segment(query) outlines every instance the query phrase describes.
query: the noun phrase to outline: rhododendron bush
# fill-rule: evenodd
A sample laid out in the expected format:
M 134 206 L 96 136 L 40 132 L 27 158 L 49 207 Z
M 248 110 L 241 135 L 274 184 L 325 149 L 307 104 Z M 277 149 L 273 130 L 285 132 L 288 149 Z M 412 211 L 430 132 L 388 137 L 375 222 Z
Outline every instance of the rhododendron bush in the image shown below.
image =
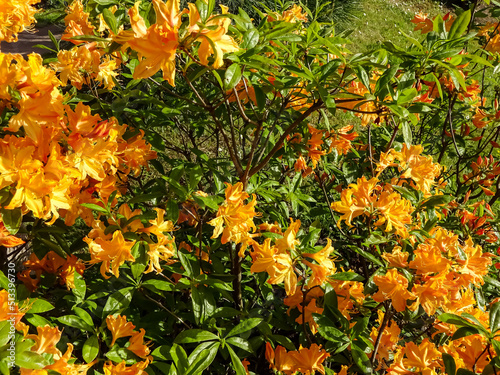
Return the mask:
M 500 196 L 500 125 L 499 90 L 493 85 L 500 69 L 500 5 L 476 0 L 471 8 L 441 17 L 418 14 L 412 21 L 422 37 L 409 37 L 406 48 L 386 42 L 368 53 L 352 54 L 346 35 L 335 35 L 334 25 L 316 22 L 316 14 L 296 4 L 283 4 L 280 9 L 261 9 L 253 20 L 242 10 L 232 15 L 224 4 L 200 0 L 181 7 L 179 0 L 153 1 L 75 0 L 68 6 L 65 31 L 44 56 L 0 53 L 1 136 L 0 141 L 0 260 L 0 373 L 5 374 L 241 374 L 400 374 L 496 375 L 500 370 L 500 285 L 497 260 Z M 35 1 L 5 0 L 0 6 L 0 40 L 11 43 L 23 29 L 32 27 Z

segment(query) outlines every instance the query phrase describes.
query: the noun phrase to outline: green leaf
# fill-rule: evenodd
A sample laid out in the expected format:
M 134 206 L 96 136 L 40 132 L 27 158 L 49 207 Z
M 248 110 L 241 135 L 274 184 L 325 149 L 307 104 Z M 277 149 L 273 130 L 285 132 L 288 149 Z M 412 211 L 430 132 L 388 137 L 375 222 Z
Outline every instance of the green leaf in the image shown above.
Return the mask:
M 158 192 L 137 195 L 127 201 L 128 204 L 137 203 L 147 202 L 157 198 L 162 198 L 165 194 L 166 193 L 160 191 Z
M 412 133 L 411 128 L 407 121 L 403 121 L 401 122 L 402 128 L 403 138 L 405 143 L 409 148 L 412 144 Z
M 348 336 L 343 332 L 336 328 L 334 323 L 330 319 L 323 315 L 313 314 L 313 320 L 317 323 L 318 327 L 318 333 L 326 339 L 332 342 L 337 343 L 341 343 L 349 341 Z
M 244 332 L 251 330 L 262 322 L 262 318 L 251 318 L 241 322 L 228 333 L 225 337 L 226 338 L 230 338 L 228 337 L 239 335 Z
M 371 89 L 369 76 L 366 70 L 361 66 L 359 66 L 355 68 L 355 70 L 359 79 L 363 84 L 369 91 L 371 94 Z
M 196 276 L 195 275 L 191 261 L 190 257 L 193 255 L 188 252 L 188 251 L 184 249 L 181 249 L 177 251 L 177 252 L 179 259 L 188 277 L 192 278 Z
M 439 34 L 444 34 L 445 32 L 445 27 L 443 19 L 441 15 L 439 15 L 435 17 L 433 21 L 433 31 Z
M 91 335 L 85 342 L 83 346 L 82 353 L 83 359 L 88 363 L 92 362 L 95 359 L 99 352 L 99 344 L 98 337 L 95 335 Z
M 486 283 L 491 285 L 495 287 L 500 289 L 500 281 L 491 277 L 487 275 L 486 274 L 483 278 Z
M 350 248 L 367 259 L 375 264 L 383 267 L 384 265 L 384 263 L 374 255 L 371 253 L 355 246 L 349 246 Z
M 8 210 L 3 208 L 1 210 L 2 220 L 7 231 L 11 234 L 15 235 L 18 231 L 21 225 L 23 216 L 20 207 L 12 210 Z
M 79 307 L 74 306 L 73 309 L 73 310 L 76 314 L 79 317 L 86 323 L 91 326 L 95 325 L 94 324 L 93 320 L 90 314 L 85 310 Z
M 108 42 L 111 40 L 105 38 L 89 35 L 76 35 L 78 36 L 73 36 L 70 38 L 68 39 L 73 40 L 79 41 L 96 42 Z
M 241 45 L 240 44 L 240 48 L 246 49 L 250 49 L 254 47 L 258 44 L 260 35 L 258 30 L 255 28 L 250 28 L 252 29 L 247 30 L 243 36 L 243 41 Z
M 248 341 L 240 337 L 239 337 L 234 336 L 227 339 L 226 342 L 241 349 L 250 353 L 253 353 L 254 351 L 252 347 Z
M 495 340 L 491 340 L 491 343 L 498 357 L 499 355 L 500 357 L 500 341 L 493 339 Z
M 452 355 L 445 353 L 443 353 L 442 356 L 445 367 L 445 371 L 447 375 L 455 375 L 456 371 L 456 366 L 455 361 Z
M 500 302 L 496 302 L 496 303 L 492 305 L 489 314 L 489 320 L 490 330 L 492 333 L 496 333 L 500 328 Z
M 357 281 L 361 282 L 365 280 L 366 279 L 362 276 L 354 272 L 339 272 L 334 274 L 329 277 L 330 279 L 346 281 Z
M 387 86 L 390 82 L 397 72 L 399 68 L 399 65 L 393 65 L 383 73 L 381 77 L 377 80 L 375 88 L 375 94 L 379 100 L 383 100 L 385 98 L 386 94 L 388 91 Z
M 236 63 L 233 63 L 232 65 L 228 67 L 225 73 L 224 80 L 224 89 L 227 91 L 231 90 L 239 83 L 242 74 L 240 66 Z
M 9 280 L 1 270 L 0 272 L 0 287 L 7 290 L 9 289 Z
M 112 315 L 118 312 L 125 310 L 129 305 L 132 299 L 134 291 L 134 287 L 128 287 L 117 291 L 110 296 L 107 301 L 104 307 L 102 316 L 107 317 L 108 315 Z
M 198 185 L 204 175 L 204 172 L 200 165 L 197 165 L 189 169 L 189 187 L 191 191 L 196 190 L 198 189 Z
M 192 282 L 191 287 L 191 296 L 193 312 L 195 319 L 197 325 L 204 322 L 206 317 L 205 315 L 204 302 L 205 297 L 204 294 L 204 290 L 201 288 L 197 288 Z
M 81 203 L 81 206 L 106 214 L 108 214 L 108 211 L 103 207 L 96 204 L 90 203 Z
M 461 37 L 461 36 L 467 29 L 471 20 L 471 11 L 470 9 L 468 10 L 463 12 L 454 20 L 452 25 L 448 34 L 448 39 L 452 40 Z
M 25 317 L 26 319 L 31 325 L 36 326 L 40 326 L 42 327 L 46 325 L 53 326 L 53 325 L 51 322 L 44 318 L 38 315 L 34 314 L 26 314 Z
M 362 373 L 367 374 L 371 374 L 373 373 L 373 369 L 370 361 L 368 357 L 364 351 L 357 345 L 353 342 L 351 345 L 351 352 L 354 362 L 359 369 L 360 369 Z
M 41 355 L 34 352 L 28 351 L 16 351 L 15 358 L 15 364 L 20 367 L 27 369 L 31 369 L 34 370 L 41 369 L 49 364 L 47 360 Z
M 237 375 L 246 375 L 246 371 L 241 361 L 232 348 L 228 345 L 226 345 L 226 347 L 230 354 L 232 363 Z
M 143 241 L 138 241 L 133 247 L 136 251 L 133 255 L 135 259 L 134 263 L 130 264 L 132 275 L 136 280 L 139 280 L 147 266 L 149 259 L 147 252 L 149 248 L 149 245 Z
M 192 329 L 181 332 L 175 339 L 174 342 L 178 344 L 185 343 L 201 342 L 205 341 L 214 340 L 219 340 L 219 337 L 211 332 L 199 329 Z
M 455 332 L 452 337 L 452 340 L 457 340 L 457 339 L 471 335 L 478 334 L 479 332 L 480 331 L 476 328 L 465 326 L 467 327 L 461 327 L 455 331 Z
M 85 298 L 86 290 L 86 283 L 82 276 L 78 272 L 74 272 L 74 280 L 75 288 L 72 289 L 73 294 L 79 299 L 82 300 Z
M 55 308 L 54 307 L 50 302 L 39 298 L 32 303 L 30 308 L 26 313 L 34 314 L 37 313 L 41 313 L 49 311 Z
M 453 314 L 449 313 L 445 313 L 438 316 L 439 320 L 446 323 L 455 325 L 459 327 L 469 327 L 475 329 L 476 329 L 481 333 L 488 337 L 489 333 L 482 325 L 479 325 L 471 322 L 460 316 Z
M 381 234 L 376 232 L 374 232 L 367 238 L 365 242 L 363 242 L 363 245 L 367 246 L 380 244 L 388 242 L 388 239 Z
M 141 285 L 146 288 L 156 293 L 161 294 L 160 292 L 162 291 L 166 291 L 170 292 L 175 290 L 175 285 L 165 280 L 151 279 L 152 280 L 147 280 L 142 283 Z
M 174 363 L 176 367 L 178 375 L 179 374 L 184 374 L 189 366 L 188 358 L 186 353 L 184 349 L 180 346 L 174 343 L 170 351 L 170 354 Z
M 118 33 L 118 23 L 116 18 L 114 14 L 107 8 L 106 8 L 102 10 L 102 15 L 106 23 L 115 35 Z
M 433 208 L 437 206 L 448 204 L 450 202 L 454 199 L 454 197 L 450 195 L 435 195 L 422 202 L 419 207 L 419 209 L 424 209 Z
M 5 345 L 9 342 L 11 337 L 10 334 L 10 329 L 12 325 L 11 321 L 6 320 L 0 322 L 0 348 Z
M 219 348 L 220 344 L 219 342 L 215 342 L 205 349 L 198 353 L 198 352 L 194 351 L 192 355 L 189 358 L 190 365 L 187 370 L 186 375 L 201 374 L 214 360 Z M 195 355 L 192 359 L 191 357 L 194 353 Z
M 68 315 L 57 318 L 58 321 L 68 326 L 82 330 L 88 331 L 90 332 L 94 330 L 94 327 L 93 327 L 85 322 L 84 320 L 79 317 L 75 315 Z

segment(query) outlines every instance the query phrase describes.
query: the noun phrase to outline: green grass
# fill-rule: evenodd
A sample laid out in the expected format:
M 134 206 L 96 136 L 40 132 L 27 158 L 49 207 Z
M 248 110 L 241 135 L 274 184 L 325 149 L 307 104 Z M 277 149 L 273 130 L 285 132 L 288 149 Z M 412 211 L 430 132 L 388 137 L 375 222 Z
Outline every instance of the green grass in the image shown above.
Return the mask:
M 349 38 L 353 43 L 347 47 L 353 52 L 364 52 L 376 48 L 384 41 L 390 41 L 397 45 L 405 46 L 409 44 L 403 33 L 421 39 L 420 32 L 413 31 L 415 25 L 410 22 L 418 11 L 428 13 L 431 18 L 439 14 L 444 15 L 450 10 L 445 8 L 439 2 L 430 0 L 364 0 L 362 4 L 362 12 L 352 22 L 350 28 L 352 31 Z

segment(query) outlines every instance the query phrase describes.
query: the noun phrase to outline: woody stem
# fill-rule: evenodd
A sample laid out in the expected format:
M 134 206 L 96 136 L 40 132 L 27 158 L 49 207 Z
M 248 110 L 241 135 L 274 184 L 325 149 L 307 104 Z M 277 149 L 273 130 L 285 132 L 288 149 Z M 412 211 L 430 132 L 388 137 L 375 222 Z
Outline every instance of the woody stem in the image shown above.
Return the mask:
M 231 248 L 232 256 L 232 273 L 234 277 L 233 284 L 233 296 L 235 304 L 237 309 L 241 311 L 243 310 L 242 296 L 241 287 L 242 274 L 241 269 L 241 259 L 239 255 L 239 252 L 241 248 L 241 244 L 237 244 L 234 250 Z
M 383 333 L 388 322 L 390 318 L 390 310 L 391 306 L 390 302 L 387 304 L 385 304 L 386 309 L 383 320 L 379 328 L 379 329 L 375 344 L 374 343 L 374 348 L 371 360 L 372 367 L 375 364 L 376 358 L 377 353 L 379 348 Z

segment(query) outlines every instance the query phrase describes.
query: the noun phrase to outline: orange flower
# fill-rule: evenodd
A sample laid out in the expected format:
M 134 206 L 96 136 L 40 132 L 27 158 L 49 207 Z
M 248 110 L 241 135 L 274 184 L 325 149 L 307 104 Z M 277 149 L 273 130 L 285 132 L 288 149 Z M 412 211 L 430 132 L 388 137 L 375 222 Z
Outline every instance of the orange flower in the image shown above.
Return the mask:
M 150 351 L 147 345 L 145 343 L 144 345 L 144 340 L 145 330 L 141 328 L 139 332 L 134 332 L 129 340 L 130 345 L 126 348 L 130 351 L 142 358 L 146 358 L 149 355 Z
M 243 184 L 239 182 L 233 186 L 227 183 L 227 187 L 225 192 L 226 200 L 219 208 L 216 218 L 207 223 L 215 227 L 211 238 L 216 238 L 222 234 L 221 242 L 224 244 L 231 241 L 237 244 L 241 243 L 242 245 L 239 255 L 243 256 L 244 252 L 251 237 L 248 231 L 256 229 L 253 219 L 257 214 L 255 211 L 256 199 L 255 195 L 252 196 L 252 201 L 246 204 L 244 202 L 249 196 L 243 189 Z
M 409 253 L 401 251 L 401 247 L 396 245 L 393 249 L 392 253 L 383 253 L 381 256 L 387 261 L 388 261 L 390 266 L 393 267 L 404 268 L 408 267 L 408 259 Z
M 0 246 L 7 247 L 7 248 L 12 247 L 14 247 L 23 244 L 24 242 L 23 240 L 17 237 L 10 234 L 5 227 L 3 222 L 2 222 L 0 218 Z
M 17 303 L 12 304 L 12 300 L 9 301 L 9 294 L 7 290 L 0 290 L 0 322 L 3 321 L 9 320 L 15 317 L 15 323 L 18 324 L 25 313 L 20 312 L 19 308 Z
M 28 28 L 31 24 L 35 22 L 34 14 L 38 11 L 33 6 L 41 1 L 39 0 L 4 0 L 0 6 L 0 41 L 13 42 L 17 42 L 17 34 Z
M 316 299 L 312 298 L 308 304 L 304 307 L 300 306 L 299 311 L 301 311 L 301 315 L 294 320 L 301 325 L 304 322 L 308 324 L 312 334 L 316 334 L 318 329 L 318 325 L 314 320 L 312 315 L 313 313 L 322 315 L 324 309 L 317 306 Z
M 90 368 L 98 362 L 98 359 L 84 365 L 72 363 L 67 363 L 72 360 L 71 356 L 74 346 L 70 343 L 68 343 L 68 347 L 66 353 L 58 358 L 54 357 L 55 361 L 53 364 L 45 367 L 46 370 L 52 370 L 64 375 L 85 375 Z
M 148 252 L 149 260 L 148 268 L 143 273 L 148 273 L 153 271 L 153 269 L 158 273 L 162 272 L 162 268 L 160 264 L 160 260 L 167 261 L 175 255 L 175 247 L 174 238 L 170 238 L 169 236 L 163 235 L 158 238 L 158 242 L 153 244 L 148 244 L 149 248 Z
M 175 58 L 178 45 L 178 32 L 181 22 L 181 13 L 179 7 L 179 0 L 168 0 L 166 4 L 159 0 L 153 0 L 156 17 L 156 22 L 147 28 L 144 20 L 139 13 L 139 2 L 135 3 L 134 7 L 130 9 L 128 13 L 131 21 L 132 30 L 123 31 L 113 38 L 115 41 L 129 47 L 138 53 L 140 63 L 135 68 L 133 76 L 134 79 L 147 78 L 153 75 L 161 69 L 163 72 L 163 79 L 167 80 L 172 86 L 175 86 Z
M 436 310 L 444 305 L 448 302 L 448 297 L 449 291 L 446 285 L 446 280 L 447 272 L 443 271 L 442 273 L 432 277 L 426 277 L 422 279 L 421 284 L 416 283 L 413 287 L 412 290 L 417 299 L 412 309 L 417 309 L 421 305 L 425 312 L 430 316 L 434 314 Z
M 345 155 L 349 152 L 352 146 L 351 142 L 359 135 L 355 132 L 349 133 L 353 128 L 353 125 L 349 125 L 341 128 L 333 134 L 331 132 L 329 135 L 331 139 L 330 147 L 328 152 L 331 152 L 334 148 L 341 155 Z
M 191 35 L 186 38 L 195 37 L 191 43 L 196 42 L 201 42 L 198 50 L 198 54 L 201 64 L 208 65 L 208 57 L 215 55 L 212 67 L 219 68 L 223 66 L 223 57 L 224 53 L 239 51 L 239 47 L 232 37 L 227 35 L 232 19 L 222 16 L 227 13 L 228 8 L 224 5 L 220 5 L 222 11 L 222 15 L 212 16 L 206 23 L 206 28 L 200 28 L 201 19 L 195 4 L 188 3 L 189 11 L 189 28 L 188 30 Z
M 50 327 L 48 324 L 43 327 L 37 326 L 37 334 L 27 335 L 26 338 L 28 339 L 32 339 L 35 341 L 35 345 L 30 349 L 39 354 L 47 353 L 48 354 L 52 354 L 56 356 L 61 356 L 61 352 L 56 347 L 56 345 L 59 341 L 61 337 L 62 332 L 56 327 Z
M 341 193 L 341 202 L 332 202 L 331 207 L 336 211 L 342 213 L 342 215 L 337 223 L 340 227 L 340 223 L 343 219 L 348 226 L 352 226 L 351 223 L 353 219 L 363 214 L 367 208 L 370 208 L 376 201 L 377 197 L 373 194 L 378 182 L 378 178 L 373 178 L 367 181 L 364 176 L 360 179 L 358 179 L 356 184 L 350 184 L 347 189 L 344 189 Z
M 157 214 L 157 218 L 148 222 L 152 225 L 151 226 L 138 230 L 146 233 L 152 233 L 159 237 L 164 236 L 164 232 L 170 232 L 174 231 L 174 225 L 171 220 L 164 221 L 165 210 L 158 208 L 154 208 Z M 138 210 L 134 211 L 135 212 Z
M 408 291 L 408 280 L 395 269 L 391 269 L 383 276 L 374 276 L 374 282 L 379 288 L 378 292 L 373 297 L 374 301 L 381 302 L 392 298 L 394 308 L 399 312 L 404 311 L 406 307 L 406 300 L 416 298 L 412 293 Z
M 300 243 L 296 238 L 296 236 L 300 228 L 301 223 L 300 219 L 295 221 L 290 217 L 290 225 L 283 234 L 283 237 L 276 240 L 275 244 L 279 252 L 283 253 L 289 250 L 294 250 L 296 246 Z
M 103 277 L 107 279 L 111 276 L 106 275 L 109 272 L 110 266 L 115 277 L 119 277 L 119 267 L 126 261 L 135 261 L 134 257 L 131 253 L 131 249 L 135 243 L 125 240 L 121 231 L 115 231 L 111 241 L 109 241 L 98 238 L 94 241 L 88 238 L 83 239 L 89 246 L 90 253 L 92 258 L 88 263 L 91 264 L 101 263 L 100 271 Z
M 64 19 L 66 27 L 65 32 L 61 39 L 70 41 L 75 44 L 86 43 L 82 41 L 74 41 L 70 38 L 77 35 L 93 35 L 93 31 L 95 28 L 89 21 L 89 13 L 85 12 L 81 0 L 74 0 L 68 7 L 67 11 L 67 15 Z
M 146 361 L 136 363 L 128 367 L 126 365 L 125 361 L 124 361 L 117 365 L 113 365 L 110 361 L 106 362 L 103 367 L 104 375 L 147 375 L 147 372 L 143 370 L 149 365 L 149 359 L 144 360 Z
M 279 345 L 276 348 L 276 350 L 274 350 L 269 342 L 266 342 L 266 350 L 265 355 L 267 360 L 270 364 L 270 368 L 283 373 L 286 375 L 290 375 L 295 372 L 295 361 L 293 357 L 289 354 L 285 348 Z
M 425 34 L 433 30 L 433 23 L 431 19 L 427 18 L 427 14 L 420 13 L 415 15 L 415 16 L 410 22 L 416 24 L 414 31 L 416 31 L 420 30 L 421 34 Z
M 447 270 L 451 263 L 449 260 L 442 256 L 442 253 L 439 248 L 425 244 L 420 244 L 414 252 L 415 258 L 410 262 L 409 267 L 417 270 L 417 274 L 423 274 L 438 273 Z
M 325 374 L 325 370 L 322 364 L 330 355 L 326 351 L 321 349 L 321 347 L 316 344 L 312 344 L 309 348 L 303 348 L 301 345 L 298 351 L 288 353 L 290 354 L 295 361 L 295 371 L 299 371 L 305 375 L 309 375 L 313 374 L 317 371 L 324 375 Z
M 397 324 L 394 320 L 390 320 L 390 321 L 385 327 L 382 333 L 380 341 L 379 348 L 377 353 L 377 357 L 384 359 L 388 361 L 390 358 L 390 352 L 393 352 L 399 340 L 401 330 Z M 375 343 L 379 334 L 379 328 L 373 327 L 370 336 L 371 341 Z M 379 325 L 382 323 L 384 315 L 384 311 L 378 310 L 378 321 Z M 379 360 L 379 367 L 381 367 L 383 362 Z
M 297 281 L 297 277 L 293 268 L 292 260 L 287 252 L 280 252 L 276 246 L 271 246 L 271 239 L 267 238 L 262 245 L 261 245 L 254 241 L 252 243 L 253 250 L 251 254 L 253 261 L 251 268 L 251 272 L 267 272 L 270 277 L 267 282 L 271 284 L 278 284 L 284 281 L 286 294 L 291 295 L 296 287 Z
M 268 15 L 268 21 L 284 21 L 290 23 L 303 22 L 307 22 L 308 18 L 307 13 L 303 12 L 302 7 L 295 4 L 289 9 L 288 9 L 281 14 L 274 12 Z
M 135 327 L 132 323 L 127 321 L 127 316 L 116 315 L 118 316 L 108 316 L 106 319 L 106 323 L 108 328 L 111 332 L 113 337 L 111 344 L 112 347 L 115 344 L 116 340 L 120 338 L 134 335 L 134 331 Z
M 404 352 L 407 358 L 402 360 L 406 368 L 416 368 L 416 371 L 426 373 L 430 373 L 426 370 L 432 369 L 438 366 L 437 359 L 441 357 L 441 353 L 437 350 L 434 344 L 430 342 L 428 338 L 426 338 L 418 345 L 413 342 L 406 343 L 405 347 Z

